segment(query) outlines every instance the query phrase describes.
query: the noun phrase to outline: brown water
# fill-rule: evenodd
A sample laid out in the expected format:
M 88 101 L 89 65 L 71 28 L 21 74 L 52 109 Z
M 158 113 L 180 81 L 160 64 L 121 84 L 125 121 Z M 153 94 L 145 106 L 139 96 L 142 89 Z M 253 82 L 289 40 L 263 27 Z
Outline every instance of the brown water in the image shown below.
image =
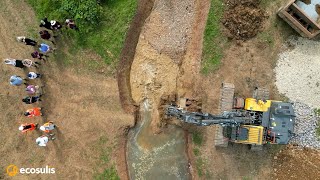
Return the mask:
M 161 180 L 190 179 L 188 168 L 188 163 L 186 151 L 186 144 L 184 131 L 181 128 L 171 125 L 162 133 L 158 135 L 153 135 L 149 130 L 151 119 L 151 113 L 147 106 L 148 106 L 147 101 L 143 105 L 141 111 L 141 120 L 137 123 L 136 127 L 129 132 L 127 147 L 127 162 L 130 179 L 144 179 Z

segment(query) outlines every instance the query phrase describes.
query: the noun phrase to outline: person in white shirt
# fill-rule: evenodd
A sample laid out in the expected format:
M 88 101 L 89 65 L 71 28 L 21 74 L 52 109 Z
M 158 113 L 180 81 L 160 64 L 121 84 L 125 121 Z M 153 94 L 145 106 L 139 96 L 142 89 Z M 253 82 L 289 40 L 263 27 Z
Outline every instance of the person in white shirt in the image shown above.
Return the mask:
M 46 146 L 47 142 L 48 144 L 49 138 L 47 136 L 43 135 L 43 136 L 37 138 L 36 141 L 36 142 L 38 145 L 43 147 Z
M 41 74 L 33 72 L 29 72 L 28 75 L 29 80 L 30 79 L 34 79 L 42 77 L 41 76 Z
M 44 147 L 46 146 L 49 140 L 53 140 L 56 138 L 52 137 L 55 135 L 53 134 L 48 135 L 50 136 L 44 135 L 43 135 L 37 138 L 36 141 L 36 142 L 39 146 Z

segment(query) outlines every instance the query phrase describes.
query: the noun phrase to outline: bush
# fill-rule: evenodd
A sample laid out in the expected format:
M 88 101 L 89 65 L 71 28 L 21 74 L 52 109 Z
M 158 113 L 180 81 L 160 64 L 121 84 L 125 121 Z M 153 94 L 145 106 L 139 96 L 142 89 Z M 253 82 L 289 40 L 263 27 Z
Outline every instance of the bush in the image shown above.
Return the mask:
M 71 47 L 75 50 L 89 49 L 101 56 L 106 64 L 111 65 L 114 69 L 120 54 L 130 22 L 136 11 L 137 5 L 137 1 L 129 0 L 28 0 L 29 4 L 33 7 L 39 19 L 46 17 L 50 20 L 53 19 L 63 21 L 67 18 L 73 18 L 80 30 L 76 31 L 70 30 L 64 31 L 62 39 L 66 41 L 61 44 L 67 47 Z
M 67 17 L 75 20 L 81 31 L 81 32 L 86 33 L 93 30 L 94 28 L 98 26 L 100 21 L 102 8 L 99 2 L 95 0 L 56 0 L 52 1 L 44 0 L 27 0 L 32 6 L 37 13 L 38 17 L 42 18 L 46 16 L 49 20 L 54 19 L 60 21 L 64 21 Z

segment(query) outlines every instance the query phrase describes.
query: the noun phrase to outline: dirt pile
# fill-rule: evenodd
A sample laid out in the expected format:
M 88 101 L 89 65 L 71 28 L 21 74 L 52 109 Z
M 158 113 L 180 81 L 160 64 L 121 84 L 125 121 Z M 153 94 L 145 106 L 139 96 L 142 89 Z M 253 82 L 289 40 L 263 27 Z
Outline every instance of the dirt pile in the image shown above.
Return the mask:
M 244 39 L 249 39 L 257 35 L 257 33 L 261 31 L 263 27 L 263 21 L 266 17 L 265 12 L 261 9 L 259 7 L 259 1 L 253 0 L 244 0 L 240 1 L 228 1 L 227 3 L 228 9 L 225 11 L 224 16 L 222 22 L 225 27 L 226 27 L 227 31 L 227 35 L 232 38 L 246 40 Z

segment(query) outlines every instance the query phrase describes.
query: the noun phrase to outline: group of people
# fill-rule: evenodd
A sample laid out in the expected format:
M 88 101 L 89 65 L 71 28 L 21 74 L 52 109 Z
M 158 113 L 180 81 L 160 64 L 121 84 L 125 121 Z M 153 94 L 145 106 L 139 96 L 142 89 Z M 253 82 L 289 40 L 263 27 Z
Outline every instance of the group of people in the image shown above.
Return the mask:
M 41 101 L 41 97 L 43 94 L 41 91 L 42 86 L 30 84 L 28 80 L 33 80 L 41 78 L 43 75 L 37 72 L 29 71 L 25 78 L 17 75 L 12 75 L 9 80 L 11 85 L 15 86 L 19 86 L 23 84 L 26 86 L 26 93 L 29 95 L 22 99 L 22 102 L 26 104 L 32 104 Z M 23 133 L 30 132 L 34 130 L 39 130 L 44 132 L 45 134 L 41 136 L 36 139 L 36 143 L 40 146 L 46 146 L 49 140 L 55 140 L 54 134 L 50 132 L 57 127 L 52 121 L 49 121 L 42 125 L 43 126 L 38 127 L 38 123 L 25 123 L 20 125 L 18 129 Z M 30 46 L 37 47 L 31 54 L 32 58 L 44 61 L 50 56 L 46 55 L 51 52 L 54 52 L 56 48 L 51 47 L 46 43 L 42 43 L 38 44 L 35 40 L 28 38 L 24 36 L 17 37 L 17 41 L 25 44 Z M 54 34 L 61 31 L 63 25 L 57 21 L 53 20 L 49 22 L 47 18 L 41 20 L 39 27 L 47 28 L 39 31 L 39 35 L 41 39 L 49 41 L 54 45 L 56 36 Z M 38 68 L 41 63 L 28 59 L 21 60 L 17 59 L 8 58 L 4 59 L 4 63 L 19 68 L 32 68 L 30 67 Z M 31 118 L 33 117 L 42 116 L 43 114 L 40 107 L 34 107 L 29 109 L 24 112 L 24 116 Z M 74 21 L 70 19 L 66 19 L 65 23 L 66 27 L 71 29 L 78 30 L 78 27 L 76 26 Z M 49 29 L 52 33 L 52 34 L 48 31 Z

